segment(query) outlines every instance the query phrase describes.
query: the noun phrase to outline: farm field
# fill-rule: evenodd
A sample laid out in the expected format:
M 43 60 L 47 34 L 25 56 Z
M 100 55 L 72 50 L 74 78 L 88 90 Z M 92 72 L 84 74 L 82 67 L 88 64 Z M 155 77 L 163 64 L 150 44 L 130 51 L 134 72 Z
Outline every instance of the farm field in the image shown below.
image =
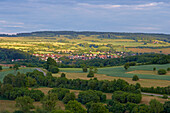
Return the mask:
M 139 52 L 138 49 L 139 48 L 125 48 L 128 47 L 139 47 L 137 46 L 144 47 L 158 47 L 165 46 L 163 47 L 170 46 L 170 43 L 166 42 L 164 42 L 157 40 L 153 40 L 158 42 L 160 43 L 150 43 L 144 44 L 145 41 L 148 41 L 146 40 L 138 40 L 138 42 L 134 41 L 136 40 L 128 39 L 104 39 L 98 38 L 98 35 L 84 36 L 86 35 L 78 35 L 78 38 L 73 39 L 71 38 L 66 38 L 69 36 L 65 35 L 60 35 L 60 37 L 54 36 L 56 37 L 7 37 L 9 38 L 4 37 L 0 37 L 0 48 L 12 48 L 21 50 L 26 52 L 29 51 L 33 51 L 33 53 L 46 54 L 50 53 L 55 54 L 59 51 L 77 51 L 82 50 L 87 52 L 90 50 L 97 51 L 95 50 L 100 50 L 107 51 L 112 49 L 118 51 L 130 52 L 129 51 L 135 52 Z M 153 49 L 146 48 L 141 50 L 141 54 L 143 52 L 153 52 L 160 53 L 161 50 L 163 52 L 161 53 L 170 54 L 169 49 L 170 51 L 170 48 L 154 49 Z M 80 46 L 79 44 L 93 44 L 99 46 L 96 48 L 92 48 L 87 46 L 85 47 Z M 108 43 L 112 45 L 112 47 L 107 47 Z
M 160 69 L 168 69 L 166 68 L 170 67 L 170 64 L 165 64 L 163 65 L 144 65 L 136 66 L 132 66 L 127 70 L 125 70 L 122 66 L 114 67 L 98 68 L 98 70 L 97 74 L 104 74 L 108 76 L 118 77 L 122 77 L 131 78 L 136 74 L 140 79 L 150 79 L 165 80 L 169 80 L 170 82 L 170 76 L 169 72 L 165 75 L 157 75 L 157 73 L 153 72 L 155 73 L 150 73 L 153 69 L 155 66 L 157 70 Z M 81 68 L 61 68 L 60 70 L 61 72 L 78 73 L 83 73 Z M 137 72 L 139 73 L 134 73 L 134 71 L 141 71 L 139 72 L 141 73 Z M 146 73 L 146 71 L 149 71 L 149 73 Z M 145 72 L 141 72 L 143 69 L 144 71 Z M 170 86 L 170 83 L 169 84 Z
M 157 53 L 170 54 L 170 48 L 154 49 L 146 48 L 143 49 L 141 48 L 128 48 L 128 50 L 129 50 L 136 53 L 154 53 L 152 52 Z

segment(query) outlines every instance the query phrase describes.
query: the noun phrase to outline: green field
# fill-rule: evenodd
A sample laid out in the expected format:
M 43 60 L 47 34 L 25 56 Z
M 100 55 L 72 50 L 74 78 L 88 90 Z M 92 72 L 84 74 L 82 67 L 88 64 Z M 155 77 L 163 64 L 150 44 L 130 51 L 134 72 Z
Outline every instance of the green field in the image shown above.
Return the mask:
M 18 71 L 19 72 L 21 73 L 34 72 L 32 71 L 36 69 L 32 68 L 22 68 L 24 69 L 20 69 L 16 71 L 14 70 L 4 71 L 0 72 L 0 81 L 2 82 L 4 77 L 8 74 L 12 74 L 16 75 Z
M 126 71 L 122 66 L 116 67 L 110 67 L 102 68 L 98 68 L 98 73 L 96 74 L 106 74 L 108 76 L 121 77 L 125 77 L 132 78 L 134 74 L 138 75 L 139 78 L 144 79 L 151 79 L 166 80 L 170 80 L 170 76 L 169 73 L 166 75 L 161 75 L 153 74 L 147 73 L 149 74 L 143 73 L 142 72 L 141 70 L 150 72 L 154 72 L 152 71 L 154 66 L 155 68 L 156 66 L 157 71 L 159 69 L 168 69 L 166 68 L 170 67 L 170 64 L 165 64 L 163 65 L 146 65 L 136 66 L 132 66 Z M 62 72 L 77 73 L 82 73 L 82 69 L 80 68 L 60 68 L 61 73 Z M 141 72 L 140 74 L 129 73 L 127 72 L 135 71 L 136 71 L 136 70 Z

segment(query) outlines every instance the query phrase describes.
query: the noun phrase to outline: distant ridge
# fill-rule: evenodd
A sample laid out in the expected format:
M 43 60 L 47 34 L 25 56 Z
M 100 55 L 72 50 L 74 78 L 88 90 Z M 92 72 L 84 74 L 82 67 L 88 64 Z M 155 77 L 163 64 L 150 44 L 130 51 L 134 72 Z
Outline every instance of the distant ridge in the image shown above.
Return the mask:
M 170 34 L 156 33 L 136 33 L 120 32 L 105 32 L 89 31 L 35 31 L 37 32 L 25 33 L 19 33 L 11 35 L 5 34 L 0 34 L 0 37 L 53 37 L 61 35 L 69 35 L 73 36 L 84 35 L 88 36 L 93 35 L 97 35 L 101 36 L 98 38 L 115 38 L 113 37 L 118 38 L 119 36 L 121 37 L 131 39 L 135 39 L 139 37 L 142 38 L 149 38 L 147 39 L 152 38 L 153 40 L 153 38 L 161 40 L 168 41 L 169 43 L 170 39 Z

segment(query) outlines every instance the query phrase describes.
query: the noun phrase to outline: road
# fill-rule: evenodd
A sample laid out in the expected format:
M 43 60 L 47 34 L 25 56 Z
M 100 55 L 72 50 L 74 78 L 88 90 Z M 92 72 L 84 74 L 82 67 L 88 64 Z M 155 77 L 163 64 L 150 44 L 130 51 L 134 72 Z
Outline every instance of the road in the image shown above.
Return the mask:
M 42 69 L 38 68 L 35 69 L 41 72 L 43 72 L 44 76 L 46 76 L 46 74 Z
M 154 96 L 163 97 L 163 95 L 159 94 L 147 93 L 142 92 L 141 94 L 149 95 L 150 96 Z M 170 98 L 170 96 L 167 97 Z

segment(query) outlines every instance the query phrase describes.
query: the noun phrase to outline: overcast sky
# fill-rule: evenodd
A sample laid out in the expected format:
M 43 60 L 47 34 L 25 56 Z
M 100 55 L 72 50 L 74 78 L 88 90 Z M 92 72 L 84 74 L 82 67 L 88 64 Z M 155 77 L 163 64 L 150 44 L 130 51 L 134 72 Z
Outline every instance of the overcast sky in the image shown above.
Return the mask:
M 46 31 L 50 30 L 57 31 L 63 30 L 80 31 L 97 31 L 120 32 L 136 32 L 159 33 L 165 33 L 170 34 L 170 0 L 0 0 L 0 33 L 14 33 L 23 32 L 42 31 Z

